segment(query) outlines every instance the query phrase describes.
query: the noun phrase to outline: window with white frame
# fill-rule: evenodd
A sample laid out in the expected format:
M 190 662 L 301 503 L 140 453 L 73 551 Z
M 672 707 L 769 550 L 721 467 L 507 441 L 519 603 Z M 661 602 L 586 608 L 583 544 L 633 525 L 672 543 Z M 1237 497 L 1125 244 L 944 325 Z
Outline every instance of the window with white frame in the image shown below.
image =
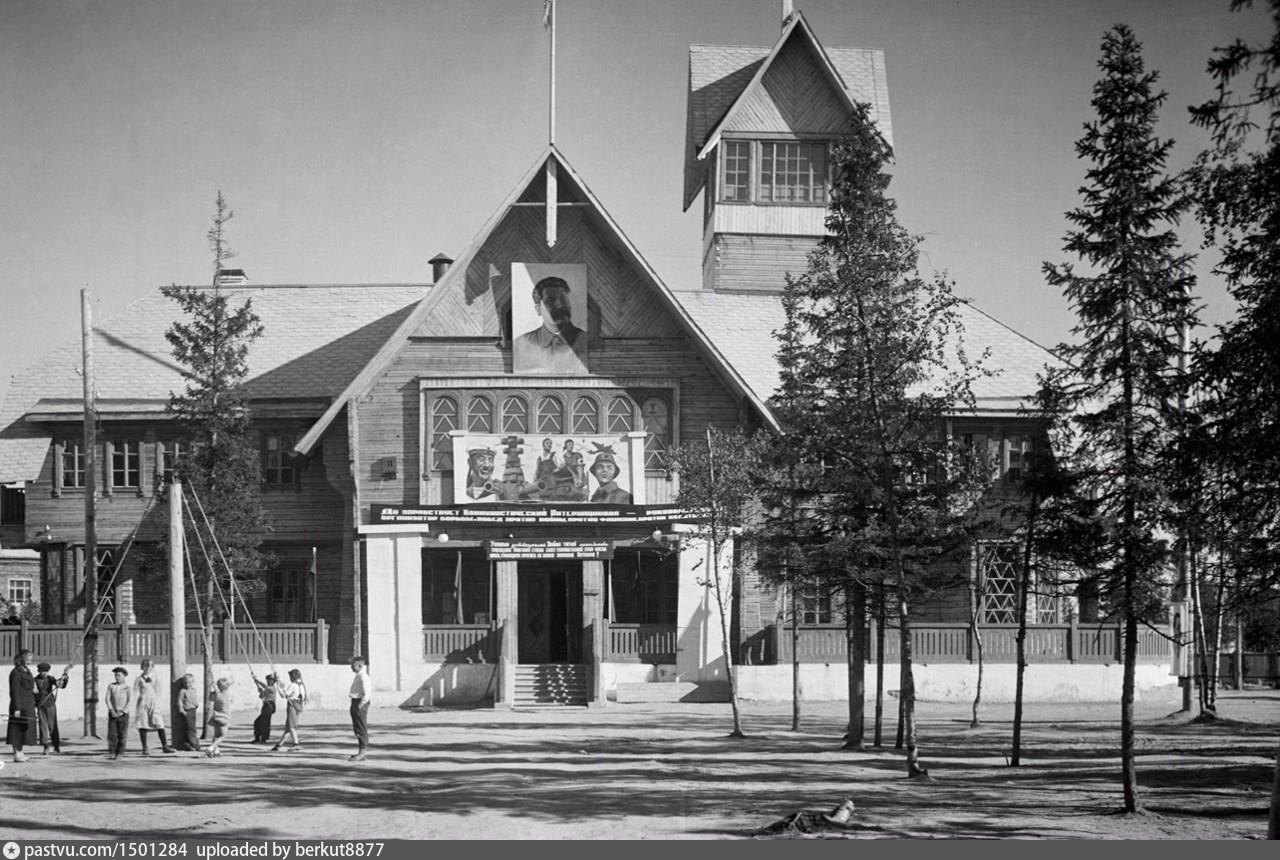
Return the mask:
M 467 415 L 467 431 L 475 433 L 493 433 L 493 403 L 486 395 L 475 395 L 468 400 Z
M 270 486 L 294 485 L 297 476 L 290 454 L 294 444 L 293 435 L 269 434 L 264 437 L 264 450 L 263 471 L 265 483 Z
M 648 471 L 666 469 L 670 443 L 670 417 L 668 403 L 663 397 L 652 396 L 645 398 L 641 406 L 641 415 L 645 434 L 645 466 Z
M 553 395 L 547 395 L 539 398 L 537 410 L 537 433 L 560 434 L 564 429 L 564 415 L 563 406 L 559 398 Z
M 797 601 L 801 624 L 832 624 L 832 603 L 830 590 L 817 585 L 798 585 Z
M 84 449 L 80 441 L 68 441 L 63 443 L 62 450 L 62 471 L 61 488 L 84 488 L 86 484 L 86 458 Z
M 13 577 L 8 580 L 7 597 L 10 604 L 24 604 L 31 600 L 33 595 L 33 580 L 29 578 Z
M 1019 544 L 1012 542 L 982 542 L 977 545 L 978 561 L 978 586 L 980 605 L 980 617 L 984 624 L 1018 624 L 1018 584 L 1021 555 Z
M 431 403 L 430 425 L 431 429 L 431 462 L 434 469 L 444 471 L 452 470 L 453 466 L 452 444 L 449 435 L 450 431 L 459 429 L 458 401 L 451 396 L 442 395 L 434 398 Z
M 179 440 L 171 440 L 160 443 L 159 477 L 161 482 L 167 484 L 172 482 L 178 460 L 190 451 L 189 444 Z
M 599 432 L 599 406 L 595 399 L 588 395 L 581 395 L 574 400 L 572 414 L 572 433 L 593 434 Z
M 111 461 L 111 487 L 116 488 L 139 488 L 141 484 L 141 473 L 140 444 L 137 440 L 121 440 L 113 443 Z
M 826 205 L 829 191 L 827 141 L 773 140 L 739 140 L 726 140 L 722 146 L 720 181 L 720 200 L 725 202 L 806 205 Z

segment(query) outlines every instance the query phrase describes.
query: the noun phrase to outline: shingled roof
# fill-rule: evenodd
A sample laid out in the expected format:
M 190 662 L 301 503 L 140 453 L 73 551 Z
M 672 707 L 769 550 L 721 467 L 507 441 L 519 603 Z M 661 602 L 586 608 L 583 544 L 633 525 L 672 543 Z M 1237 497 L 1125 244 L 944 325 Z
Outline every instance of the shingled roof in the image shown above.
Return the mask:
M 775 293 L 718 293 L 710 291 L 688 291 L 674 294 L 689 316 L 714 342 L 720 352 L 747 382 L 760 400 L 767 401 L 776 393 L 779 383 L 779 371 L 776 356 L 778 344 L 773 334 L 784 326 L 784 315 L 780 295 Z M 972 387 L 977 411 L 982 414 L 1013 414 L 1030 402 L 1038 387 L 1037 377 L 1047 365 L 1059 365 L 1060 361 L 1052 352 L 968 303 L 962 303 L 957 307 L 963 328 L 966 353 L 977 360 L 986 351 L 988 356 L 981 365 L 991 373 L 977 378 Z
M 428 285 L 224 286 L 233 303 L 249 298 L 265 332 L 250 348 L 248 390 L 252 400 L 328 401 L 341 392 L 427 291 Z M 163 333 L 178 316 L 177 305 L 157 290 L 131 303 L 123 311 L 94 327 L 95 386 L 100 412 L 160 412 L 171 391 L 183 389 L 182 368 L 176 364 Z M 47 429 L 23 419 L 30 413 L 76 413 L 82 410 L 81 345 L 78 337 L 41 358 L 39 362 L 13 376 L 0 415 L 0 482 L 34 480 L 47 452 L 50 439 Z
M 688 209 L 705 183 L 705 173 L 698 155 L 716 130 L 753 85 L 758 85 L 769 63 L 789 37 L 805 38 L 831 68 L 850 101 L 868 103 L 877 128 L 891 147 L 893 139 L 883 51 L 876 49 L 848 48 L 844 47 L 824 49 L 800 13 L 796 13 L 773 46 L 735 46 L 691 45 L 689 56 L 689 90 L 687 106 L 684 208 Z

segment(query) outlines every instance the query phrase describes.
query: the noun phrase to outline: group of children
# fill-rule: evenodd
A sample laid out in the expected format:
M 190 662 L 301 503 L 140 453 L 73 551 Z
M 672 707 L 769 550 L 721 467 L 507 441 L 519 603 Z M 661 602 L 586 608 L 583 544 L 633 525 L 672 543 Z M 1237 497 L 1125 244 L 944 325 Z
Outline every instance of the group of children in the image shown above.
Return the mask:
M 210 758 L 219 757 L 231 716 L 230 678 L 218 678 L 208 695 L 210 725 L 213 729 L 213 741 L 202 750 L 199 735 L 198 709 L 200 702 L 194 676 L 188 673 L 177 679 L 178 690 L 174 744 L 170 745 L 163 716 L 167 708 L 158 694 L 151 660 L 142 660 L 138 678 L 130 686 L 127 669 L 120 665 L 113 669 L 113 682 L 106 688 L 108 759 L 115 760 L 125 753 L 131 714 L 135 719 L 144 757 L 150 755 L 149 732 L 157 732 L 163 754 L 181 750 L 203 752 Z M 29 672 L 30 649 L 21 649 L 15 656 L 10 678 L 9 715 L 6 740 L 14 749 L 14 762 L 25 762 L 24 746 L 37 743 L 37 735 L 47 755 L 51 745 L 55 754 L 62 751 L 55 704 L 58 691 L 67 687 L 67 671 L 55 679 L 50 673 L 50 663 L 39 663 L 35 677 Z M 310 696 L 299 669 L 290 669 L 287 684 L 273 671 L 261 680 L 253 676 L 261 708 L 254 725 L 253 743 L 270 743 L 272 721 L 280 697 L 286 704 L 285 727 L 271 751 L 280 751 L 288 739 L 288 752 L 302 749 L 297 729 Z M 350 714 L 358 748 L 350 760 L 364 760 L 368 743 L 368 713 L 372 698 L 372 687 L 363 656 L 354 656 L 350 663 L 354 675 L 350 691 Z
M 221 755 L 221 744 L 230 723 L 231 705 L 230 678 L 218 678 L 209 694 L 209 724 L 212 728 L 213 740 L 202 750 L 199 738 L 198 699 L 194 675 L 187 673 L 179 681 L 177 719 L 180 725 L 175 725 L 175 745 L 171 747 L 167 739 L 162 708 L 157 705 L 156 686 L 151 674 L 153 663 L 143 660 L 139 676 L 131 687 L 127 682 L 128 671 L 119 665 L 113 671 L 114 681 L 107 687 L 106 698 L 108 713 L 108 758 L 114 760 L 125 753 L 131 704 L 135 715 L 144 757 L 149 755 L 148 732 L 157 731 L 163 753 L 173 753 L 178 749 L 201 752 L 211 759 Z M 290 752 L 302 748 L 297 731 L 302 712 L 309 698 L 301 672 L 296 668 L 289 671 L 289 684 L 281 683 L 275 674 L 268 674 L 264 680 L 254 679 L 263 706 L 254 726 L 254 743 L 264 743 L 270 740 L 271 718 L 276 709 L 278 696 L 286 700 L 286 727 L 272 751 L 279 751 L 287 739 L 292 741 Z

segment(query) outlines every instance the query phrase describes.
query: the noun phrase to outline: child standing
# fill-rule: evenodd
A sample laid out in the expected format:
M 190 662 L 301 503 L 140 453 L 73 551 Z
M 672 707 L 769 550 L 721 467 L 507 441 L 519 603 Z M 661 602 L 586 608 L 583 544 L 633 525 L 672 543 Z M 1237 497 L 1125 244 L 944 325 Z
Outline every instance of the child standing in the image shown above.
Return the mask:
M 197 731 L 199 699 L 195 690 L 195 677 L 189 673 L 184 675 L 180 681 L 180 686 L 178 700 L 178 707 L 183 724 L 181 727 L 175 726 L 175 745 L 182 749 L 200 752 L 201 748 Z
M 275 674 L 268 674 L 263 681 L 254 678 L 261 702 L 261 710 L 254 722 L 254 732 L 253 743 L 267 743 L 270 739 L 272 718 L 277 709 L 277 678 Z
M 212 713 L 209 719 L 209 723 L 213 728 L 213 740 L 206 752 L 206 756 L 210 758 L 221 756 L 220 745 L 229 723 L 231 700 L 228 692 L 231 682 L 227 677 L 217 679 L 214 690 L 210 694 L 211 709 Z
M 295 668 L 288 671 L 289 685 L 279 685 L 280 692 L 286 701 L 286 724 L 280 740 L 272 747 L 272 751 L 279 751 L 286 737 L 292 738 L 293 744 L 289 749 L 290 753 L 299 750 L 301 746 L 297 731 L 302 711 L 308 701 L 308 693 L 300 671 Z
M 108 709 L 108 741 L 109 759 L 114 760 L 123 755 L 126 748 L 129 717 L 129 709 L 132 693 L 125 680 L 128 674 L 126 669 L 119 666 L 113 669 L 114 680 L 108 687 L 106 693 L 106 701 Z
M 59 679 L 49 674 L 52 666 L 46 662 L 40 662 L 37 667 L 38 673 L 35 677 L 35 692 L 39 722 L 39 741 L 42 745 L 44 754 L 48 755 L 51 744 L 55 753 L 60 753 L 60 733 L 58 723 L 56 702 L 58 690 L 66 687 L 69 680 L 65 671 Z
M 136 700 L 136 722 L 142 748 L 142 756 L 150 756 L 147 732 L 157 731 L 164 753 L 176 752 L 169 744 L 167 739 L 163 713 L 165 709 L 160 708 L 157 685 L 153 676 L 153 663 L 149 660 L 143 660 L 140 665 L 140 674 L 134 685 L 134 692 Z

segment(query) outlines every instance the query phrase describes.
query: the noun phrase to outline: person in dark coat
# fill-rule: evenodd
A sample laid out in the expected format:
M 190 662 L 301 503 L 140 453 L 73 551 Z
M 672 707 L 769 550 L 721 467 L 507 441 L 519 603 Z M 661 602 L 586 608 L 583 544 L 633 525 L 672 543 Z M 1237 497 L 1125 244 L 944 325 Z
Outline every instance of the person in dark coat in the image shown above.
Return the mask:
M 7 742 L 13 749 L 15 762 L 25 762 L 26 758 L 23 748 L 29 744 L 34 745 L 37 741 L 37 726 L 38 720 L 34 678 L 31 673 L 29 666 L 31 652 L 27 649 L 22 649 L 14 657 L 14 667 L 9 676 L 9 698 Z
M 270 741 L 273 717 L 277 709 L 277 677 L 273 674 L 268 674 L 263 682 L 254 677 L 261 703 L 261 710 L 253 725 L 254 736 L 252 743 L 266 743 Z
M 68 677 L 65 671 L 59 679 L 50 675 L 51 665 L 46 662 L 40 662 L 37 667 L 38 674 L 34 678 L 39 722 L 39 741 L 43 748 L 43 752 L 47 755 L 51 744 L 55 753 L 60 753 L 60 734 L 58 722 L 56 701 L 59 689 L 65 689 L 68 683 Z

